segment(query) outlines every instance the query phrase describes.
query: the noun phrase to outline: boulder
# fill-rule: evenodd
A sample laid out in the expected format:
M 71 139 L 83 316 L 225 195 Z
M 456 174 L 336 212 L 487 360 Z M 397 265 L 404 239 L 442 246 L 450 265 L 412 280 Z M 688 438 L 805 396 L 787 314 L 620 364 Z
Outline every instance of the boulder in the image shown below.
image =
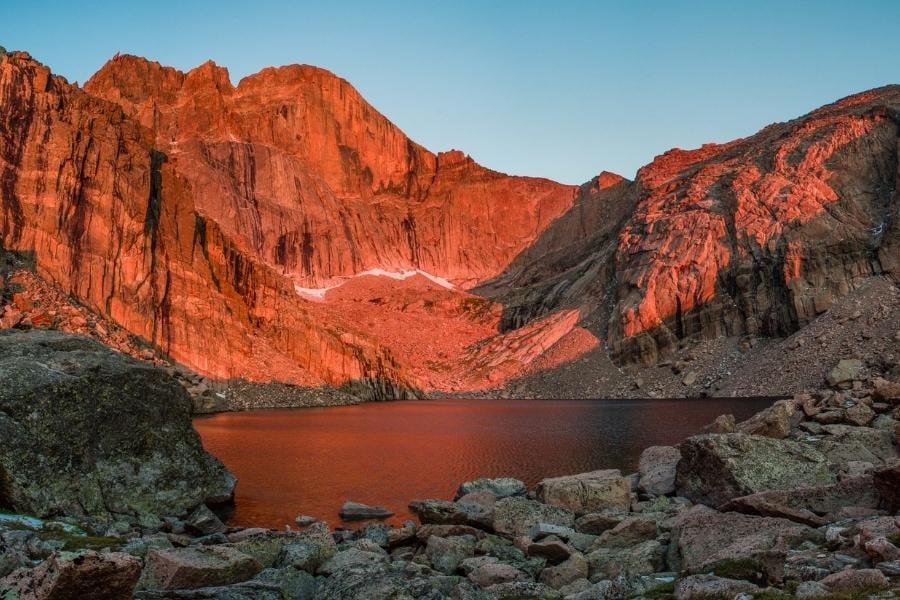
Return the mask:
M 891 513 L 895 513 L 900 512 L 900 462 L 895 462 L 889 466 L 876 470 L 872 476 L 874 488 L 877 490 L 881 508 Z
M 830 484 L 835 481 L 824 455 L 808 445 L 799 442 L 735 433 L 731 434 L 705 434 L 689 438 L 680 445 L 682 460 L 678 463 L 676 483 L 678 494 L 696 502 L 717 506 L 734 498 L 768 490 L 781 490 Z
M 868 590 L 881 589 L 887 587 L 888 581 L 885 575 L 880 571 L 876 569 L 847 569 L 832 574 L 824 578 L 820 582 L 833 592 L 851 592 L 857 590 Z
M 334 576 L 321 579 L 320 584 L 315 593 L 315 600 L 375 600 L 425 598 L 443 598 L 449 594 L 435 589 L 435 584 L 441 580 L 413 576 L 392 570 L 381 563 L 349 569 L 341 572 L 339 576 Z
M 702 431 L 704 433 L 733 433 L 736 429 L 736 420 L 733 414 L 729 414 L 725 415 L 720 415 L 711 423 L 705 426 Z
M 417 500 L 410 502 L 409 508 L 420 520 L 424 524 L 466 524 L 468 520 L 468 515 L 453 502 L 442 500 L 430 499 L 428 500 Z
M 875 539 L 879 537 L 884 537 L 890 540 L 896 539 L 896 536 L 900 535 L 900 523 L 895 516 L 873 516 L 858 520 L 851 525 L 846 533 L 848 539 L 852 539 L 860 545 L 864 545 L 867 541 Z
M 733 511 L 764 516 L 781 517 L 814 526 L 819 526 L 829 522 L 838 520 L 836 516 L 841 510 L 850 507 L 877 509 L 881 502 L 870 474 L 854 478 L 848 478 L 836 484 L 800 488 L 792 490 L 771 490 L 732 499 L 719 508 L 723 511 Z
M 625 519 L 613 528 L 602 533 L 595 544 L 600 547 L 611 548 L 619 548 L 631 546 L 656 538 L 658 533 L 657 525 L 653 520 L 630 517 Z
M 525 548 L 527 556 L 536 556 L 544 558 L 551 564 L 557 564 L 569 558 L 575 552 L 572 547 L 557 539 L 547 539 L 530 543 Z
M 562 600 L 563 596 L 560 592 L 541 583 L 522 581 L 511 582 L 498 584 L 486 588 L 486 591 L 491 595 L 490 597 L 496 600 Z
M 191 422 L 190 401 L 182 386 L 165 371 L 113 351 L 92 340 L 51 331 L 0 331 L 0 470 L 4 482 L 0 504 L 14 510 L 39 516 L 59 515 L 86 516 L 137 523 L 143 517 L 181 514 L 203 503 L 224 503 L 232 497 L 235 479 L 217 459 L 205 452 Z
M 498 584 L 517 581 L 524 581 L 528 579 L 527 575 L 518 569 L 510 565 L 498 562 L 495 558 L 493 562 L 485 562 L 477 567 L 468 574 L 468 579 L 480 587 L 484 588 Z
M 90 550 L 78 553 L 55 553 L 33 569 L 21 569 L 0 580 L 0 596 L 5 587 L 11 589 L 21 598 L 35 598 L 41 600 L 125 600 L 131 598 L 141 573 L 140 560 L 126 553 L 97 553 Z
M 867 462 L 877 466 L 887 464 L 900 457 L 897 448 L 894 444 L 890 432 L 864 427 L 857 427 L 848 425 L 830 424 L 822 428 L 826 434 L 815 446 L 827 459 L 833 465 L 840 466 L 852 462 Z
M 798 598 L 813 599 L 818 600 L 829 596 L 829 589 L 818 581 L 801 581 L 795 591 L 795 596 Z
M 495 508 L 493 527 L 496 532 L 514 537 L 525 535 L 531 527 L 540 523 L 545 523 L 567 527 L 572 527 L 574 520 L 574 515 L 566 509 L 541 503 L 521 496 L 505 497 L 498 501 Z
M 460 536 L 470 536 L 479 540 L 485 537 L 485 532 L 477 528 L 467 525 L 433 525 L 429 524 L 421 527 L 416 531 L 416 538 L 420 541 L 424 543 L 431 537 L 440 537 L 442 538 Z
M 849 388 L 852 381 L 860 378 L 864 366 L 861 360 L 857 359 L 842 359 L 830 370 L 826 376 L 826 381 L 831 387 Z
M 455 498 L 458 499 L 465 495 L 478 491 L 490 491 L 497 499 L 515 496 L 523 496 L 527 491 L 525 484 L 521 481 L 517 479 L 509 477 L 502 477 L 500 478 L 481 478 L 471 481 L 467 481 L 461 484 L 458 489 Z
M 281 584 L 275 582 L 250 580 L 242 583 L 225 586 L 217 586 L 200 588 L 188 590 L 140 590 L 134 595 L 135 600 L 282 600 L 286 598 L 299 598 L 303 600 L 312 600 L 314 592 L 307 588 L 302 587 L 298 590 L 289 583 L 285 582 Z M 296 573 L 309 576 L 299 571 Z
M 731 600 L 742 594 L 752 595 L 761 591 L 758 586 L 748 581 L 725 578 L 712 575 L 692 575 L 679 580 L 676 584 L 674 594 L 676 600 Z
M 876 414 L 868 405 L 861 403 L 857 403 L 844 411 L 844 420 L 851 425 L 860 426 L 865 426 L 872 422 L 876 415 Z
M 602 580 L 595 583 L 570 597 L 567 596 L 568 600 L 619 600 L 630 597 L 630 583 L 623 577 L 617 577 L 616 579 L 610 580 Z
M 379 568 L 389 562 L 389 557 L 385 552 L 375 548 L 363 549 L 356 547 L 351 547 L 336 553 L 319 567 L 318 574 L 340 578 L 344 577 L 344 572 L 352 570 L 366 570 L 373 567 Z
M 883 378 L 876 378 L 873 382 L 873 391 L 872 396 L 875 401 L 880 402 L 886 402 L 892 404 L 900 404 L 900 382 L 890 381 Z
M 582 533 L 594 535 L 600 535 L 605 531 L 613 528 L 619 524 L 622 520 L 624 516 L 620 515 L 601 513 L 590 513 L 578 517 L 575 523 L 576 530 Z
M 262 567 L 255 559 L 233 548 L 226 546 L 192 546 L 167 550 L 151 549 L 148 553 L 138 586 L 142 589 L 188 589 L 228 585 L 248 580 L 261 571 Z
M 631 483 L 629 479 L 622 476 L 619 470 L 600 470 L 581 474 L 543 479 L 538 485 L 536 493 L 538 499 L 547 504 L 563 508 L 577 514 L 582 514 L 610 509 L 629 510 L 631 502 Z
M 195 535 L 203 536 L 218 533 L 223 533 L 228 529 L 217 516 L 205 505 L 199 505 L 188 517 L 185 522 L 185 527 L 187 531 Z
M 458 509 L 466 514 L 468 524 L 490 530 L 492 526 L 497 497 L 491 492 L 486 490 L 482 490 L 467 494 L 459 498 L 455 503 Z
M 639 488 L 646 493 L 652 495 L 667 495 L 675 492 L 675 482 L 677 465 L 681 458 L 681 453 L 677 448 L 669 446 L 652 446 L 643 451 L 639 460 Z
M 476 539 L 470 536 L 454 536 L 445 538 L 433 536 L 428 538 L 425 552 L 433 567 L 438 571 L 448 575 L 453 574 L 464 559 L 474 556 Z
M 357 533 L 360 538 L 371 542 L 382 548 L 389 548 L 391 544 L 390 532 L 391 528 L 382 523 L 371 523 L 360 529 Z
M 574 553 L 563 562 L 555 566 L 545 568 L 541 573 L 539 581 L 551 587 L 558 590 L 576 581 L 587 578 L 589 574 L 589 564 L 586 558 L 580 553 Z
M 286 547 L 300 538 L 296 532 L 265 530 L 250 530 L 251 533 L 237 536 L 231 535 L 227 536 L 228 545 L 233 548 L 255 559 L 265 568 L 270 568 L 278 563 Z M 210 538 L 220 534 L 213 534 Z M 191 543 L 198 543 L 196 539 Z
M 319 522 L 311 525 L 297 535 L 288 543 L 284 545 L 281 552 L 276 560 L 276 565 L 284 567 L 288 566 L 307 571 L 314 574 L 321 565 L 332 557 L 337 552 L 337 546 L 331 532 L 326 524 Z
M 778 400 L 772 406 L 761 411 L 749 419 L 740 423 L 736 427 L 736 431 L 751 435 L 759 435 L 779 439 L 787 437 L 790 433 L 792 425 L 800 421 L 794 417 L 803 416 L 798 414 L 797 408 L 793 400 Z
M 589 553 L 586 557 L 589 563 L 591 580 L 596 581 L 600 579 L 621 576 L 632 576 L 649 574 L 661 571 L 664 565 L 664 547 L 656 540 L 650 540 L 633 546 L 621 548 L 599 548 Z
M 882 536 L 871 539 L 865 542 L 863 546 L 865 551 L 869 556 L 875 565 L 884 562 L 893 562 L 900 561 L 900 549 L 895 545 Z
M 770 581 L 780 581 L 783 577 L 784 559 L 788 549 L 806 540 L 816 539 L 818 533 L 810 527 L 783 519 L 751 516 L 732 512 L 721 513 L 703 505 L 697 505 L 682 513 L 676 518 L 672 531 L 672 546 L 681 570 L 689 574 L 710 573 L 723 577 L 751 579 L 761 576 Z
M 392 511 L 380 506 L 371 506 L 366 504 L 350 501 L 346 501 L 342 506 L 339 512 L 340 518 L 346 521 L 364 520 L 373 519 L 383 519 L 395 515 Z

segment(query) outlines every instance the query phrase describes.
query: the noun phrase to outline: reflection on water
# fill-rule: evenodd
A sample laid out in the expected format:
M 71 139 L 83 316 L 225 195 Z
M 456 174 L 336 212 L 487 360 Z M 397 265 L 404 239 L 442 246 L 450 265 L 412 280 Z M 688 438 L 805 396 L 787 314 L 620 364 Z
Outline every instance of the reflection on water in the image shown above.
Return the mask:
M 610 467 L 633 473 L 641 450 L 649 445 L 672 444 L 694 433 L 721 413 L 734 413 L 739 420 L 770 404 L 768 399 L 705 399 L 699 400 L 443 400 L 396 402 L 332 408 L 231 413 L 199 418 L 194 422 L 206 448 L 222 460 L 239 478 L 235 512 L 231 520 L 234 524 L 281 527 L 303 513 L 337 524 L 337 509 L 346 499 L 385 506 L 398 513 L 395 522 L 409 517 L 407 501 L 417 498 L 452 498 L 458 483 L 481 476 L 514 476 L 531 486 L 544 477 Z

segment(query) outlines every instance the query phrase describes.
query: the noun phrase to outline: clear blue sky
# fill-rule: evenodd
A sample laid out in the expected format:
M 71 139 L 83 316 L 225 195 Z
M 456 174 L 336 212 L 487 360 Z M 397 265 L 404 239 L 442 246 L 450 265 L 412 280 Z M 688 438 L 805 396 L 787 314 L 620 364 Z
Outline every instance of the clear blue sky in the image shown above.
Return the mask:
M 579 184 L 605 168 L 632 177 L 636 169 L 670 147 L 688 148 L 751 134 L 768 123 L 789 119 L 847 94 L 900 80 L 900 2 L 891 0 L 706 2 L 594 1 L 581 2 L 458 0 L 447 2 L 299 2 L 206 0 L 80 1 L 3 0 L 0 4 L 0 46 L 26 50 L 67 78 L 83 82 L 115 52 L 135 53 L 187 70 L 209 58 L 229 68 L 233 82 L 267 65 L 306 63 L 326 67 L 352 82 L 370 102 L 418 142 L 433 150 L 460 148 L 486 166 L 510 173 L 542 176 Z

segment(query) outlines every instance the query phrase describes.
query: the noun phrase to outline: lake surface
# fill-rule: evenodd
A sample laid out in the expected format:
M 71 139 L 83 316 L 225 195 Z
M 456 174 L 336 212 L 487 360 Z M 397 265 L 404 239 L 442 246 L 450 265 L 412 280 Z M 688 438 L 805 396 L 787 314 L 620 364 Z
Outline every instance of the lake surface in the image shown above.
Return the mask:
M 514 476 L 532 486 L 544 477 L 571 474 L 603 468 L 620 468 L 625 473 L 636 471 L 639 454 L 646 446 L 673 444 L 697 432 L 721 413 L 732 413 L 740 420 L 771 404 L 772 399 L 683 399 L 679 400 L 438 400 L 377 403 L 344 407 L 226 413 L 194 420 L 206 449 L 218 457 L 237 475 L 236 510 L 230 521 L 236 525 L 282 527 L 300 514 L 312 515 L 338 526 L 337 510 L 346 499 L 385 506 L 397 513 L 388 523 L 410 518 L 406 503 L 417 498 L 451 498 L 460 482 L 480 477 Z

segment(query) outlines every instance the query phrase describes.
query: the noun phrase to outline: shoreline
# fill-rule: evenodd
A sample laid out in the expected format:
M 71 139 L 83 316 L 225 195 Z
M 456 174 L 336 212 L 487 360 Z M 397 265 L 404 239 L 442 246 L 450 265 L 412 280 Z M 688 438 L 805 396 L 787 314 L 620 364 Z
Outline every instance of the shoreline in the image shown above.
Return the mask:
M 391 527 L 378 520 L 391 514 L 380 507 L 344 504 L 344 515 L 377 518 L 355 530 L 304 519 L 302 527 L 282 530 L 228 526 L 217 514 L 235 482 L 220 463 L 195 446 L 193 459 L 202 461 L 209 484 L 197 494 L 196 485 L 184 489 L 179 509 L 160 503 L 152 515 L 117 512 L 131 491 L 115 501 L 110 489 L 96 516 L 47 517 L 38 521 L 7 515 L 0 519 L 0 598 L 55 597 L 104 597 L 152 600 L 167 598 L 238 598 L 340 600 L 371 598 L 605 600 L 633 598 L 689 600 L 696 598 L 900 598 L 900 383 L 857 360 L 845 359 L 827 371 L 827 386 L 778 401 L 740 423 L 725 414 L 677 445 L 644 448 L 635 474 L 608 469 L 542 479 L 533 489 L 512 478 L 479 479 L 461 483 L 454 498 L 408 499 L 418 521 Z M 70 396 L 76 408 L 105 400 L 96 385 L 112 390 L 112 409 L 127 417 L 142 404 L 149 384 L 176 410 L 159 425 L 187 427 L 171 441 L 200 440 L 190 427 L 189 401 L 183 389 L 161 371 L 112 353 L 92 342 L 52 334 L 0 336 L 18 354 L 6 371 L 17 385 L 34 386 L 34 381 L 15 379 L 17 373 L 35 373 L 34 363 L 69 365 L 77 389 L 96 393 Z M 119 427 L 103 430 L 77 419 L 58 425 L 74 431 L 80 427 L 87 439 L 119 435 Z M 18 406 L 7 385 L 0 397 L 10 411 Z M 130 422 L 133 428 L 148 427 L 142 416 Z M 152 486 L 181 485 L 176 481 L 158 480 Z M 44 375 L 60 382 L 61 370 Z M 82 360 L 72 372 L 72 355 Z M 127 431 L 127 440 L 142 438 Z

